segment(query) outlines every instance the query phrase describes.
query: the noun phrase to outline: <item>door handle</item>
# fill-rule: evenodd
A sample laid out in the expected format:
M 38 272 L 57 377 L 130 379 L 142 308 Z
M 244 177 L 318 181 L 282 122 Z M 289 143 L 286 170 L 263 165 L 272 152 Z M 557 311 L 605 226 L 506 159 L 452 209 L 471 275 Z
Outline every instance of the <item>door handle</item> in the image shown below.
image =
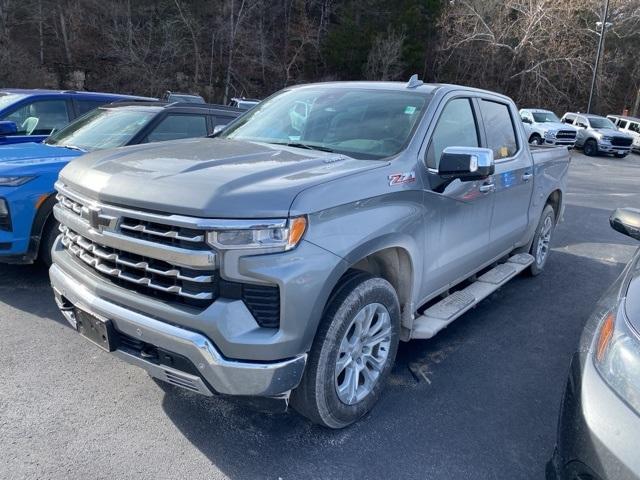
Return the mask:
M 528 182 L 533 176 L 534 175 L 530 172 L 526 172 L 522 174 L 522 179 L 524 182 Z
M 483 193 L 489 193 L 495 191 L 495 184 L 493 183 L 485 183 L 479 187 L 479 191 Z

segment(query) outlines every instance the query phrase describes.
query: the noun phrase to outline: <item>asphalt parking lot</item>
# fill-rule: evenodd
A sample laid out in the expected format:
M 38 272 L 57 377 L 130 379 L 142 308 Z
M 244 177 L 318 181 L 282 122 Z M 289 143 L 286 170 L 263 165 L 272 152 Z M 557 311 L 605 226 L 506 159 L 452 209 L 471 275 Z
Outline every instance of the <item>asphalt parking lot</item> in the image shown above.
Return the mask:
M 624 159 L 588 158 L 574 151 L 565 219 L 556 231 L 553 251 L 545 272 L 537 278 L 517 278 L 431 340 L 402 344 L 390 384 L 378 406 L 360 422 L 343 431 L 329 431 L 312 425 L 294 413 L 262 414 L 234 402 L 173 390 L 166 394 L 142 371 L 122 363 L 78 336 L 56 310 L 45 269 L 34 266 L 0 266 L 0 479 L 252 479 L 347 478 L 494 479 L 543 479 L 544 465 L 554 445 L 557 412 L 572 350 L 576 345 L 583 324 L 599 296 L 615 278 L 636 249 L 633 241 L 608 228 L 608 215 L 616 206 L 640 207 L 640 155 L 631 155 Z

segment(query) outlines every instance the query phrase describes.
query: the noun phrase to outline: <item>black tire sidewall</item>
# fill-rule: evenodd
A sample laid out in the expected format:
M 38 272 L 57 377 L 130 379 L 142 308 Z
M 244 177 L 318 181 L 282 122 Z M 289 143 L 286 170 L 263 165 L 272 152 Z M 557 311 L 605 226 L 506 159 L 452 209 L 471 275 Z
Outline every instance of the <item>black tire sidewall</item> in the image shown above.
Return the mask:
M 542 145 L 542 137 L 538 134 L 533 134 L 530 138 L 530 139 L 529 143 L 535 145 Z
M 39 247 L 39 259 L 45 266 L 50 267 L 52 263 L 52 255 L 51 251 L 58 235 L 58 227 L 59 223 L 55 219 L 51 218 L 45 223 L 43 230 Z
M 361 277 L 351 282 L 346 288 L 333 298 L 326 311 L 310 354 L 309 360 L 305 374 L 307 386 L 312 388 L 312 392 L 306 392 L 307 402 L 311 401 L 315 404 L 302 407 L 302 412 L 316 422 L 331 428 L 343 428 L 365 415 L 377 402 L 392 368 L 398 348 L 400 329 L 400 308 L 396 293 L 391 285 L 381 278 Z M 392 329 L 390 347 L 387 363 L 371 393 L 363 400 L 353 405 L 347 405 L 340 400 L 335 389 L 335 367 L 340 343 L 356 314 L 365 306 L 372 303 L 379 303 L 385 306 L 390 313 Z
M 589 140 L 585 141 L 584 147 L 584 151 L 585 155 L 589 156 L 593 156 L 597 155 L 598 151 L 597 145 L 594 140 Z
M 553 239 L 553 234 L 555 227 L 556 213 L 551 205 L 547 204 L 544 208 L 537 226 L 530 252 L 534 256 L 534 261 L 530 268 L 530 273 L 534 276 L 539 275 L 544 269 L 549 257 L 550 252 L 548 252 L 542 264 L 543 265 L 538 265 L 536 256 L 538 244 L 541 236 L 541 230 L 545 220 L 550 215 L 552 222 L 551 239 Z

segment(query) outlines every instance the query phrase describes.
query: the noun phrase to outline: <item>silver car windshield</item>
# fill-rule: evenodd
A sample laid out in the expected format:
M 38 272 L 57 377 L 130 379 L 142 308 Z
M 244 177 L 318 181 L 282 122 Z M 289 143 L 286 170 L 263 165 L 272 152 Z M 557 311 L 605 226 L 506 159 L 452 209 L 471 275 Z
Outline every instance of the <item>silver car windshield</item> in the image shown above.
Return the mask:
M 62 146 L 90 151 L 117 147 L 126 145 L 140 130 L 146 126 L 156 114 L 156 112 L 114 108 L 99 108 L 90 112 L 58 132 L 51 135 L 45 142 L 50 145 Z
M 592 128 L 601 129 L 607 129 L 618 130 L 614 123 L 609 120 L 610 119 L 603 118 L 589 117 L 589 121 Z
M 286 90 L 260 103 L 222 133 L 219 137 L 283 145 L 341 153 L 360 159 L 378 159 L 391 156 L 403 150 L 432 96 L 424 92 L 324 87 L 319 86 Z

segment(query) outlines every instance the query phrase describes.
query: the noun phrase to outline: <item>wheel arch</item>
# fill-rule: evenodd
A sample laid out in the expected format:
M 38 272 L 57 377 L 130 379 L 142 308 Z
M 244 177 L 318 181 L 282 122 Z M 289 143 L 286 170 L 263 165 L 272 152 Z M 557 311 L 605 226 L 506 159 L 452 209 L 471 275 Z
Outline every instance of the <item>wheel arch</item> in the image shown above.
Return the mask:
M 39 255 L 40 244 L 45 227 L 49 222 L 53 220 L 53 207 L 57 201 L 55 192 L 47 194 L 44 200 L 40 200 L 37 209 L 32 226 L 29 245 L 29 254 L 34 261 Z
M 561 216 L 561 212 L 563 205 L 563 197 L 561 189 L 556 189 L 549 194 L 546 200 L 545 205 L 551 205 L 554 210 L 556 216 L 555 221 L 556 225 L 559 221 Z

